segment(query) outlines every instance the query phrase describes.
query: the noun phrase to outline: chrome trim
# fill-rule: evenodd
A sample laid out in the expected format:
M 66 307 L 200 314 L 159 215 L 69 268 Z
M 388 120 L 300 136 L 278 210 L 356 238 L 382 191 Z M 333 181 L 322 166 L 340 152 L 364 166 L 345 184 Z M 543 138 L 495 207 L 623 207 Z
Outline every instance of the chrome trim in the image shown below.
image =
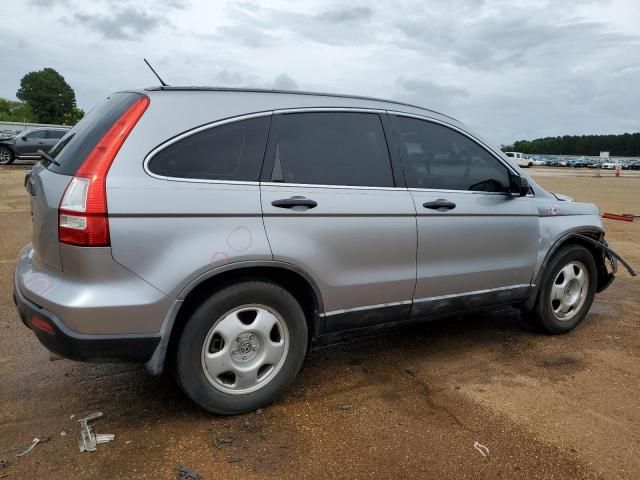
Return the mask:
M 302 113 L 307 112 L 352 112 L 359 112 L 372 113 L 383 114 L 387 111 L 383 109 L 368 108 L 364 107 L 301 107 L 299 108 L 294 108 L 278 109 L 274 110 L 274 114 Z
M 439 296 L 429 297 L 418 299 L 372 305 L 336 310 L 319 314 L 319 316 L 325 318 L 329 316 L 372 309 L 381 308 L 425 302 L 466 296 L 470 296 L 479 294 L 523 288 L 528 288 L 535 285 L 530 284 L 519 284 L 515 285 L 466 292 Z
M 151 172 L 148 166 L 151 159 L 162 150 L 175 143 L 183 139 L 200 132 L 208 129 L 227 124 L 249 119 L 270 116 L 273 114 L 273 110 L 231 117 L 204 124 L 182 133 L 162 143 L 149 152 L 145 157 L 143 164 L 144 171 L 150 176 L 157 179 L 169 181 L 175 181 L 191 183 L 206 183 L 219 184 L 242 185 L 259 185 L 259 181 L 214 180 L 212 179 L 205 179 L 174 177 L 161 175 Z
M 326 317 L 334 315 L 353 312 L 366 310 L 380 308 L 404 305 L 408 305 L 413 302 L 410 300 L 404 300 L 406 301 L 393 302 L 373 305 L 344 309 L 335 310 L 333 311 L 320 314 L 321 317 Z
M 445 299 L 481 294 L 500 291 L 504 291 L 514 289 L 523 288 L 527 288 L 531 287 L 531 284 L 518 284 L 516 285 L 487 289 L 472 291 L 455 294 L 451 294 L 431 297 L 427 297 L 419 299 L 414 299 L 414 303 L 420 303 L 430 301 L 435 301 Z
M 327 188 L 348 189 L 371 190 L 392 190 L 407 191 L 407 188 L 403 187 L 380 187 L 360 186 L 338 185 L 312 184 L 293 183 L 275 182 L 260 182 L 260 185 L 266 187 L 286 187 L 290 188 L 294 187 L 317 188 Z

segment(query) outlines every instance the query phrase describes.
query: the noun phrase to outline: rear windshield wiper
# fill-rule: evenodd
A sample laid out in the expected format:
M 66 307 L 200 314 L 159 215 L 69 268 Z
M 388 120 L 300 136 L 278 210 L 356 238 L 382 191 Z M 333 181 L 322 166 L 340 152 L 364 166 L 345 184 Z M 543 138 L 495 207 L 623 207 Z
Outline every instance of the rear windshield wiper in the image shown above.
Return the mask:
M 58 162 L 52 157 L 47 153 L 40 149 L 39 148 L 36 153 L 49 162 L 54 164 L 58 166 L 60 166 L 62 165 Z

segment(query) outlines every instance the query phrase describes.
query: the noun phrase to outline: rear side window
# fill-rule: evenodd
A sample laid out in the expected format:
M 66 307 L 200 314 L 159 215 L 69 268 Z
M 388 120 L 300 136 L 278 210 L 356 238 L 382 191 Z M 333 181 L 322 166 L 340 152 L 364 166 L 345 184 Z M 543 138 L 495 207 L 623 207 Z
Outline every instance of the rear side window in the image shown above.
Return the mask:
M 303 113 L 283 114 L 276 117 L 278 122 L 274 167 L 272 181 L 306 184 L 389 187 L 394 185 L 389 154 L 381 121 L 377 114 L 345 112 L 320 112 L 316 113 Z
M 258 181 L 267 140 L 271 116 L 265 116 L 221 125 L 198 132 L 166 147 L 152 158 L 148 166 L 150 171 L 158 175 L 170 177 L 197 179 L 241 181 Z
M 28 140 L 43 139 L 45 138 L 46 132 L 45 130 L 37 130 L 28 133 L 25 135 Z
M 407 183 L 410 188 L 420 188 L 454 190 L 497 192 L 509 192 L 509 178 L 508 169 L 484 148 L 466 136 L 452 129 L 435 123 L 407 117 L 393 116 Z
M 134 102 L 141 94 L 126 92 L 120 92 L 112 95 L 85 115 L 72 129 L 68 131 L 49 153 L 60 165 L 48 161 L 44 158 L 42 161 L 46 168 L 55 172 L 67 175 L 74 175 L 80 166 L 94 147 L 109 129 Z

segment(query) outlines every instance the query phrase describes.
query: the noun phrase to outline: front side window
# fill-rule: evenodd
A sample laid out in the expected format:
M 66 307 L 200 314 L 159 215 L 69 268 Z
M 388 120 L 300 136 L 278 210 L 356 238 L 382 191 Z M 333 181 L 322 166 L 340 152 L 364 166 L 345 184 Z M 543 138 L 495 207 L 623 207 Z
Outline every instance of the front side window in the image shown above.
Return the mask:
M 62 130 L 50 130 L 48 131 L 47 132 L 47 138 L 50 139 L 59 139 L 63 137 L 65 135 L 66 131 Z
M 393 116 L 395 128 L 400 147 L 404 170 L 408 187 L 415 188 L 495 192 L 509 192 L 509 174 L 507 168 L 485 149 L 466 136 L 452 129 L 436 123 L 407 117 Z
M 269 129 L 270 115 L 216 126 L 196 133 L 168 146 L 153 157 L 147 166 L 151 172 L 162 176 L 182 178 L 239 181 L 258 181 Z
M 394 185 L 388 149 L 381 121 L 377 114 L 353 112 L 315 112 L 284 114 L 277 117 L 278 124 L 273 175 L 271 180 L 289 183 L 329 185 L 390 187 Z

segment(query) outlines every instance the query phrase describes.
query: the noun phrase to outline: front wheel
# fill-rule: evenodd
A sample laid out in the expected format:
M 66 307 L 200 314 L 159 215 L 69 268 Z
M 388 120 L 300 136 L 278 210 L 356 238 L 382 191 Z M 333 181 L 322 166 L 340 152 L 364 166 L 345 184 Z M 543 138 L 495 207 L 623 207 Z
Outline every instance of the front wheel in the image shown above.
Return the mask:
M 178 382 L 187 395 L 204 409 L 217 414 L 238 414 L 257 409 L 275 400 L 293 380 L 302 366 L 307 346 L 307 326 L 302 308 L 291 294 L 279 285 L 264 281 L 252 281 L 233 285 L 217 292 L 196 309 L 185 327 L 178 344 L 176 359 L 176 371 Z
M 12 151 L 8 148 L 6 147 L 0 147 L 0 165 L 8 165 L 14 162 L 14 155 Z
M 537 301 L 533 311 L 527 314 L 528 318 L 545 332 L 554 334 L 565 333 L 576 327 L 584 318 L 588 312 L 594 299 L 597 283 L 597 268 L 592 253 L 584 247 L 573 244 L 563 248 L 555 254 L 544 273 Z

